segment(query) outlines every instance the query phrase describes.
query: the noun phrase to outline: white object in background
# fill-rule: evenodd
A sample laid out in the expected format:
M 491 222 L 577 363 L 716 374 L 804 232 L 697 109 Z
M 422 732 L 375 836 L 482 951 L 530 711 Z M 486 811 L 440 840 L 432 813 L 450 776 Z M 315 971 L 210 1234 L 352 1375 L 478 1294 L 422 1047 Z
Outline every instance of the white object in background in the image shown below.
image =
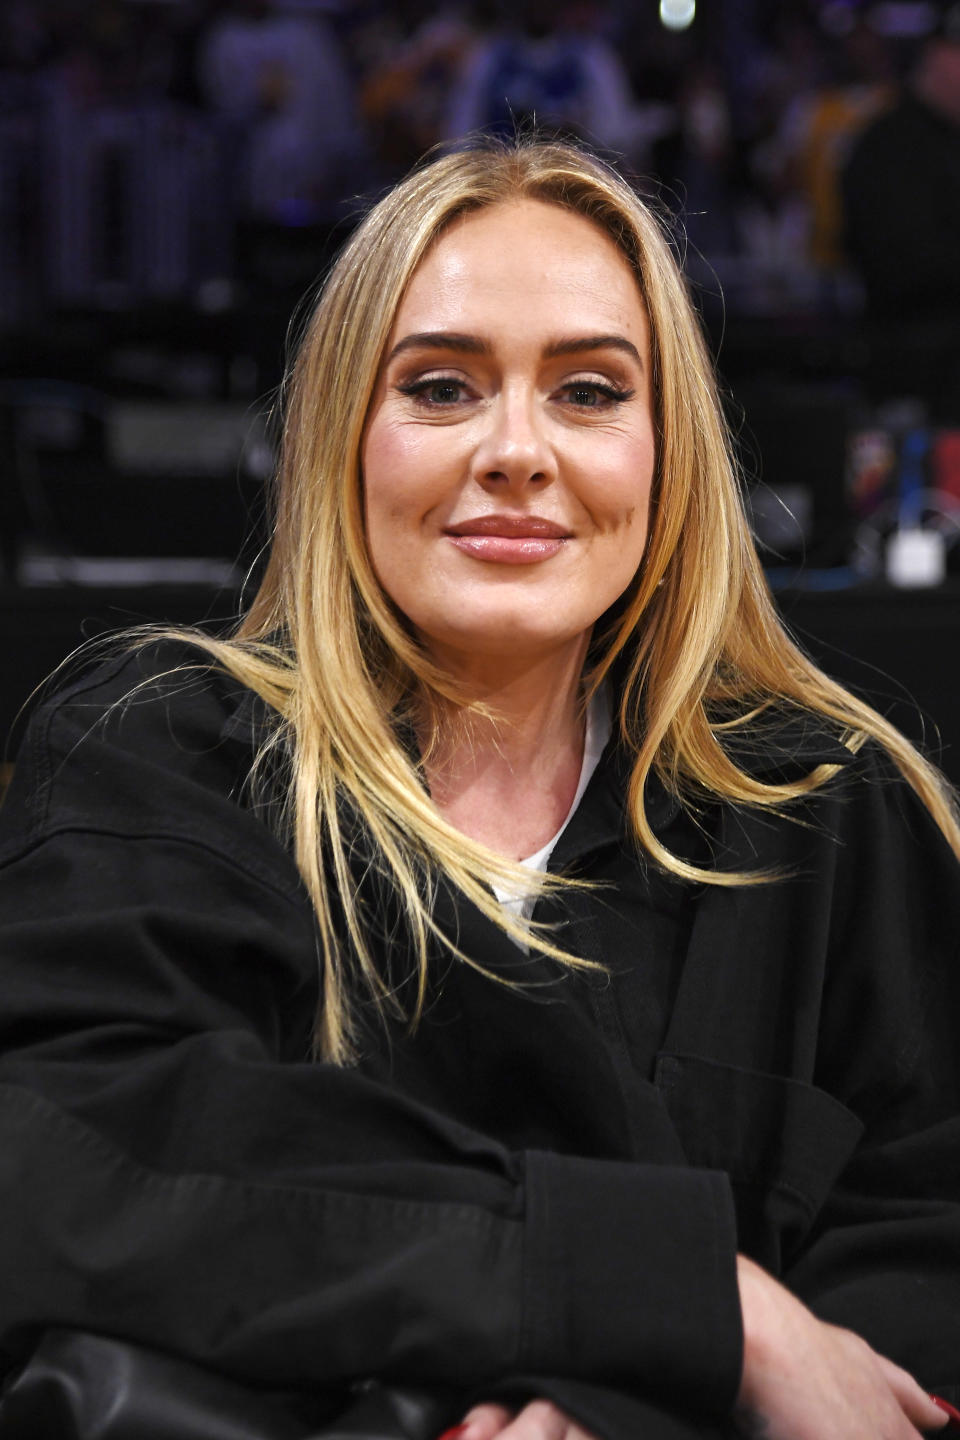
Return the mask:
M 946 550 L 944 537 L 939 531 L 910 527 L 894 531 L 889 540 L 886 553 L 886 572 L 888 581 L 893 585 L 906 588 L 932 587 L 942 583 L 946 575 Z
M 695 0 L 661 0 L 660 7 L 660 19 L 663 26 L 671 31 L 681 31 L 689 28 L 695 18 L 696 10 Z

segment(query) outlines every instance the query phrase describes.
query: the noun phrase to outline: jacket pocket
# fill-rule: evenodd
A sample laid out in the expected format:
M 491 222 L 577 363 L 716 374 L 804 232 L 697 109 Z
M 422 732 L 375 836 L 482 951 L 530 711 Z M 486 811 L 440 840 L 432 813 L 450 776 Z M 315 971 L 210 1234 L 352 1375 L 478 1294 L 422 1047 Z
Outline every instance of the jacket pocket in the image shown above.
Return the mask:
M 777 1274 L 793 1258 L 814 1222 L 834 1182 L 855 1149 L 864 1127 L 854 1114 L 824 1090 L 796 1080 L 691 1056 L 662 1053 L 656 1058 L 655 1081 L 691 1165 L 723 1171 L 730 1176 L 736 1204 L 739 1248 Z

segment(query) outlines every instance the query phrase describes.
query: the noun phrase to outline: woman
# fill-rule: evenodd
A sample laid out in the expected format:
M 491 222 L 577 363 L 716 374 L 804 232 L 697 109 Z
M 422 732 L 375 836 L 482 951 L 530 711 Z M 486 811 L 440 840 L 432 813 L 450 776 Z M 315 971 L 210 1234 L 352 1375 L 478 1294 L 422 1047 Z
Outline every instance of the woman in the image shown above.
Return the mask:
M 8 1179 L 0 1319 L 7 1353 L 21 1364 L 47 1326 L 105 1334 L 176 1357 L 181 1370 L 318 1395 L 335 1408 L 362 1379 L 427 1386 L 466 1440 L 760 1434 L 791 1440 L 917 1436 L 946 1420 L 919 1384 L 960 1400 L 960 1182 L 957 1171 L 957 822 L 939 777 L 886 722 L 815 670 L 777 625 L 739 507 L 707 359 L 680 276 L 656 222 L 616 174 L 571 147 L 528 143 L 466 150 L 427 165 L 378 204 L 345 249 L 308 324 L 289 389 L 274 546 L 265 582 L 234 640 L 156 643 L 82 680 L 35 719 L 4 814 L 1 1163 Z

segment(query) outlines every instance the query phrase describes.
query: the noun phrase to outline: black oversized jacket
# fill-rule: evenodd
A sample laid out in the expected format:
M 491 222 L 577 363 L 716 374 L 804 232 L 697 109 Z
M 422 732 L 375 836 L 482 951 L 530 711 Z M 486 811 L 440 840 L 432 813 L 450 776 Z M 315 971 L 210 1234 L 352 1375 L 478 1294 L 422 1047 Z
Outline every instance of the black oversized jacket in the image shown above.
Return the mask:
M 310 1061 L 318 952 L 310 907 L 292 859 L 248 797 L 245 781 L 265 713 L 249 693 L 207 669 L 136 684 L 186 658 L 163 649 L 108 664 L 37 713 L 21 752 L 0 827 L 0 1345 L 12 1365 L 53 1325 L 125 1337 L 262 1387 L 320 1388 L 372 1376 L 450 1386 L 463 1397 L 497 1393 L 511 1382 L 553 1394 L 609 1440 L 658 1435 L 645 1406 L 681 1425 L 662 1434 L 717 1434 L 736 1392 L 742 1351 L 734 1253 L 750 1252 L 827 1318 L 853 1328 L 945 1396 L 960 1400 L 960 901 L 957 865 L 926 812 L 873 748 L 856 757 L 807 719 L 779 717 L 744 760 L 757 774 L 795 775 L 826 761 L 838 775 L 788 819 L 709 803 L 692 819 L 658 786 L 648 798 L 657 834 L 679 854 L 726 869 L 769 869 L 770 883 L 729 889 L 681 883 L 643 858 L 623 832 L 624 761 L 609 747 L 550 863 L 600 885 L 539 906 L 567 946 L 606 968 L 585 976 L 524 955 L 466 903 L 440 890 L 439 923 L 508 987 L 437 951 L 427 1012 L 415 1036 L 367 1015 L 361 1064 L 345 1071 Z

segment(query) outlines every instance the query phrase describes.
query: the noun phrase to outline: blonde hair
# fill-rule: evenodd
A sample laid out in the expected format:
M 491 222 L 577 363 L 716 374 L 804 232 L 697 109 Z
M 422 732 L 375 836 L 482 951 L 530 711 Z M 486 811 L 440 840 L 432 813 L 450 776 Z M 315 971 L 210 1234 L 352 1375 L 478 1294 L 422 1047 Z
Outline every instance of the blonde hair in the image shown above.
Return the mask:
M 410 278 L 437 237 L 459 215 L 512 200 L 537 199 L 586 217 L 611 237 L 632 267 L 648 314 L 659 450 L 646 555 L 632 585 L 595 636 L 586 683 L 591 694 L 617 661 L 625 676 L 618 695 L 620 741 L 633 758 L 626 808 L 637 842 L 655 861 L 678 876 L 715 885 L 758 883 L 764 876 L 702 870 L 669 852 L 652 831 L 644 806 L 644 784 L 652 770 L 681 800 L 708 797 L 774 810 L 817 789 L 838 767 L 820 766 L 799 780 L 764 781 L 737 763 L 722 740 L 731 727 L 746 730 L 768 706 L 787 703 L 828 717 L 854 751 L 870 736 L 886 748 L 960 855 L 960 830 L 945 781 L 887 721 L 820 672 L 789 638 L 778 620 L 748 531 L 709 359 L 685 285 L 658 218 L 615 171 L 568 144 L 523 140 L 485 143 L 444 155 L 414 172 L 374 207 L 345 246 L 310 317 L 288 382 L 272 551 L 262 586 L 233 638 L 194 637 L 232 674 L 259 694 L 276 711 L 276 726 L 257 763 L 288 756 L 287 825 L 317 917 L 321 967 L 318 1053 L 335 1064 L 350 1061 L 356 1039 L 354 1003 L 365 990 L 381 1008 L 400 1011 L 396 990 L 374 957 L 351 863 L 359 853 L 399 901 L 410 963 L 397 988 L 415 979 L 414 1023 L 423 1006 L 431 934 L 471 964 L 434 926 L 432 888 L 443 875 L 500 928 L 570 965 L 584 964 L 540 932 L 530 935 L 496 901 L 487 886 L 530 875 L 453 828 L 433 805 L 401 732 L 417 704 L 436 728 L 463 700 L 408 632 L 374 576 L 365 542 L 359 455 L 367 413 L 392 323 Z

